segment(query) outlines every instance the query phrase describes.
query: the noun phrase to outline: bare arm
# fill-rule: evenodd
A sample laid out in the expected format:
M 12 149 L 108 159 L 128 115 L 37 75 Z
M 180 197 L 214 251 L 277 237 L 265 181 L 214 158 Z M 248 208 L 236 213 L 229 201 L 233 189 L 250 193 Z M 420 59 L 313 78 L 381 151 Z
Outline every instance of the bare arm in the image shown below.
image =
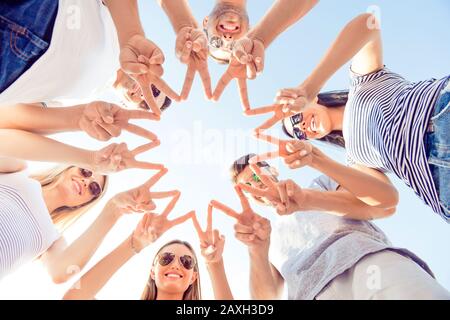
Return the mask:
M 376 170 L 364 167 L 364 172 L 361 166 L 357 169 L 343 165 L 333 160 L 321 152 L 317 148 L 313 148 L 313 158 L 311 166 L 334 180 L 358 199 L 370 206 L 387 209 L 396 207 L 399 200 L 398 192 L 389 180 L 386 175 Z
M 94 222 L 81 236 L 68 246 L 63 238 L 58 239 L 40 258 L 55 283 L 63 283 L 70 279 L 73 274 L 71 271 L 83 269 L 86 264 L 96 251 L 109 231 L 115 224 L 120 216 L 114 207 L 108 203 L 97 219 Z
M 362 14 L 354 19 L 346 25 L 320 62 L 311 74 L 302 85 L 306 90 L 308 96 L 307 98 L 312 100 L 319 92 L 323 86 L 334 73 L 352 58 L 355 57 L 352 67 L 354 72 L 365 74 L 381 69 L 383 65 L 381 38 L 379 27 L 374 27 L 378 23 L 375 16 L 371 14 Z
M 253 29 L 249 31 L 248 37 L 255 38 L 263 42 L 264 46 L 267 48 L 277 36 L 284 32 L 286 29 L 306 15 L 318 2 L 318 0 L 277 0 L 269 11 Z
M 192 12 L 187 0 L 158 0 L 158 2 L 168 17 L 177 35 L 181 28 L 188 26 L 190 27 L 197 28 L 198 24 L 192 13 Z
M 268 249 L 264 249 L 260 250 L 255 248 L 249 248 L 250 266 L 250 291 L 252 299 L 261 300 L 269 300 L 280 299 L 283 291 L 284 280 L 283 279 L 276 268 L 269 262 Z
M 210 277 L 213 288 L 214 294 L 216 300 L 233 300 L 233 296 L 228 282 L 226 274 L 223 260 L 221 259 L 220 261 L 213 263 L 207 263 L 207 267 Z
M 370 220 L 384 218 L 390 216 L 395 213 L 395 207 L 389 208 L 388 209 L 371 206 L 360 200 L 351 193 L 342 188 L 338 191 L 322 191 L 307 189 L 303 190 L 302 200 L 298 202 L 302 204 L 301 207 L 301 211 L 322 211 L 346 218 L 358 220 Z
M 144 35 L 144 31 L 140 21 L 138 6 L 137 0 L 104 0 L 105 5 L 107 6 L 109 10 L 117 30 L 120 47 L 123 47 L 132 36 L 137 35 Z
M 78 123 L 84 111 L 84 105 L 79 105 L 70 107 L 56 108 L 45 108 L 38 104 L 20 104 L 12 106 L 7 106 L 0 108 L 0 129 L 16 129 L 41 134 L 50 134 L 68 131 L 79 131 L 80 128 Z
M 7 129 L 0 129 L 0 155 L 12 158 L 35 161 L 51 162 L 55 162 L 63 164 L 67 164 L 90 168 L 92 167 L 94 156 L 94 152 L 70 146 L 37 134 L 19 130 Z
M 63 299 L 68 300 L 88 300 L 95 299 L 95 297 L 115 273 L 128 261 L 136 254 L 131 247 L 131 235 L 115 249 L 100 261 L 80 278 L 76 287 L 69 289 L 64 295 Z

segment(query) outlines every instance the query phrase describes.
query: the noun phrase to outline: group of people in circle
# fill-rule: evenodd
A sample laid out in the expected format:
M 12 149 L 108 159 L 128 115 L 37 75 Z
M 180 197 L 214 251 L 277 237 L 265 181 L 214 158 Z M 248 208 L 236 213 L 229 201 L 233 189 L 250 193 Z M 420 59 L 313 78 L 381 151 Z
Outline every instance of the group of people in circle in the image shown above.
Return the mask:
M 311 74 L 297 86 L 279 90 L 273 104 L 258 108 L 251 107 L 246 80 L 254 79 L 264 72 L 265 51 L 280 34 L 307 15 L 317 4 L 318 0 L 277 0 L 257 24 L 250 26 L 246 0 L 216 0 L 211 13 L 200 23 L 195 19 L 187 0 L 158 0 L 176 33 L 175 54 L 187 70 L 181 94 L 176 93 L 163 79 L 164 53 L 144 35 L 137 0 L 32 0 L 0 2 L 0 37 L 2 52 L 0 59 L 0 279 L 33 260 L 41 260 L 55 284 L 66 282 L 74 276 L 67 269 L 76 265 L 82 272 L 77 285 L 65 293 L 64 299 L 93 299 L 115 273 L 128 261 L 177 225 L 191 220 L 200 240 L 200 252 L 208 271 L 216 299 L 233 299 L 223 258 L 225 238 L 213 225 L 213 210 L 219 210 L 235 220 L 235 236 L 249 251 L 251 297 L 257 299 L 278 299 L 286 286 L 289 299 L 450 299 L 450 293 L 438 283 L 425 262 L 408 249 L 395 247 L 371 220 L 393 216 L 399 201 L 399 193 L 386 175 L 392 173 L 407 184 L 430 209 L 446 221 L 450 222 L 449 163 L 450 77 L 411 82 L 384 66 L 380 23 L 374 14 L 364 13 L 347 23 Z M 274 145 L 274 151 L 263 154 L 246 154 L 231 164 L 231 181 L 242 208 L 237 211 L 215 199 L 208 204 L 206 229 L 201 228 L 200 214 L 194 210 L 175 218 L 168 218 L 181 196 L 180 190 L 156 191 L 154 186 L 169 171 L 164 165 L 138 160 L 138 156 L 160 146 L 159 136 L 143 127 L 133 124 L 132 120 L 160 121 L 171 104 L 188 99 L 196 73 L 200 76 L 207 100 L 219 100 L 230 81 L 237 80 L 244 116 L 271 116 L 254 130 L 255 137 Z M 160 247 L 149 267 L 149 276 L 141 296 L 143 300 L 197 300 L 202 298 L 198 257 L 189 242 L 174 240 Z M 65 242 L 64 231 L 102 199 L 108 188 L 108 175 L 128 169 L 156 170 L 145 183 L 111 197 L 93 223 L 72 243 Z M 125 143 L 113 143 L 99 150 L 89 150 L 55 141 L 51 134 L 79 130 L 99 141 L 108 141 L 126 131 L 142 138 L 146 142 L 132 149 Z M 124 241 L 90 269 L 83 270 L 108 233 L 123 216 L 137 213 L 142 215 L 140 222 Z M 280 157 L 292 171 L 308 166 L 322 173 L 306 189 L 292 179 L 282 179 L 269 161 Z M 347 90 L 321 92 L 328 80 L 350 60 L 350 86 Z M 321 151 L 320 145 L 310 141 L 320 141 L 340 147 L 348 156 L 344 166 Z M 122 101 L 122 105 L 92 100 L 100 88 L 113 87 Z M 213 91 L 208 68 L 208 59 L 228 66 Z M 58 167 L 28 175 L 26 161 L 56 162 Z M 279 217 L 274 225 L 252 208 L 253 204 L 272 207 Z M 369 269 L 375 265 L 382 276 L 377 286 L 368 285 Z M 266 131 L 279 123 L 286 135 L 285 139 L 269 136 Z M 170 198 L 168 205 L 157 214 L 154 200 Z M 83 100 L 87 103 L 68 105 L 60 101 Z

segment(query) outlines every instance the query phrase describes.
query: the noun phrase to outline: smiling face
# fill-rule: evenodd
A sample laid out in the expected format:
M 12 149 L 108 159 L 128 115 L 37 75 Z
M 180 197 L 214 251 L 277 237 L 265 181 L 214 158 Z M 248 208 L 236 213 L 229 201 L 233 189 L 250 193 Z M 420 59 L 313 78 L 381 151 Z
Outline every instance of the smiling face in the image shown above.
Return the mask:
M 182 244 L 174 243 L 163 248 L 155 259 L 155 261 L 151 271 L 151 277 L 155 282 L 158 292 L 163 292 L 171 295 L 184 294 L 191 284 L 193 284 L 197 279 L 198 274 L 195 267 L 196 263 L 194 254 L 189 248 Z M 180 260 L 180 257 L 187 258 L 191 257 L 194 262 L 194 267 L 189 270 L 185 268 Z M 175 255 L 172 261 L 166 265 L 160 264 L 160 259 L 168 254 Z M 167 261 L 163 264 L 167 263 Z
M 210 52 L 212 55 L 220 60 L 228 60 L 230 55 L 229 50 L 232 42 L 241 38 L 246 34 L 249 29 L 249 19 L 245 7 L 240 7 L 230 4 L 219 3 L 214 8 L 210 15 L 206 17 L 203 22 L 203 26 L 206 31 L 210 45 L 214 38 L 220 39 L 223 43 L 222 48 L 228 47 L 228 50 L 215 49 L 210 47 Z
M 259 178 L 256 174 L 255 175 L 248 164 L 243 171 L 238 174 L 236 181 L 238 183 L 246 184 L 253 187 L 262 189 L 266 188 L 264 184 Z M 262 167 L 261 169 L 266 172 L 273 181 L 277 182 L 278 180 L 277 178 L 278 174 L 275 169 L 276 168 L 270 167 Z M 270 206 L 272 205 L 270 201 L 263 197 L 259 197 L 245 193 L 248 197 L 260 204 Z
M 326 136 L 333 131 L 332 128 L 332 124 L 330 114 L 330 108 L 324 106 L 317 103 L 318 102 L 313 102 L 305 108 L 306 109 L 302 112 L 303 118 L 300 123 L 293 125 L 306 134 L 307 139 L 320 139 Z M 283 122 L 286 129 L 291 135 L 295 137 L 294 132 L 293 126 L 289 118 L 285 118 Z
M 88 177 L 89 171 L 76 167 L 72 167 L 62 173 L 56 181 L 54 187 L 58 191 L 61 207 L 69 207 L 74 208 L 88 203 L 101 194 L 105 186 L 105 176 L 91 173 L 91 176 Z

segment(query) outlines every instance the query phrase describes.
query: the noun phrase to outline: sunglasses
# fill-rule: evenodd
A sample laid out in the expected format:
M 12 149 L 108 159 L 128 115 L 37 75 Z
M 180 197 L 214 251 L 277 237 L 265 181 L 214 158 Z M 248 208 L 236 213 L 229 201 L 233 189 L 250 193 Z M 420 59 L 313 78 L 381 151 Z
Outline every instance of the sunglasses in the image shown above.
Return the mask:
M 94 181 L 93 181 L 88 186 L 90 194 L 95 197 L 97 197 L 102 193 L 102 189 L 98 183 Z M 93 175 L 92 171 L 80 168 L 79 171 L 81 176 L 85 178 L 89 178 Z
M 163 253 L 158 255 L 158 261 L 161 266 L 166 266 L 173 262 L 176 256 L 175 254 L 169 252 L 165 252 Z M 188 255 L 184 255 L 179 257 L 179 260 L 181 264 L 186 270 L 190 270 L 194 268 L 195 264 L 195 263 L 194 259 L 190 256 Z
M 296 126 L 298 124 L 302 122 L 303 120 L 303 113 L 300 113 L 290 117 L 291 125 L 292 123 L 293 132 L 294 136 L 299 140 L 307 140 L 307 136 L 306 133 Z

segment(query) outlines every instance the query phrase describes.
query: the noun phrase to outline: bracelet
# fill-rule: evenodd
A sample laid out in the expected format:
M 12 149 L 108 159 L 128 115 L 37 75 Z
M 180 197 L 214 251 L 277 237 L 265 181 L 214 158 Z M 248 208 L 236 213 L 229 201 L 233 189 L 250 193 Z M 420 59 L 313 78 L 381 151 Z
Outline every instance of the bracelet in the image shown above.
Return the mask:
M 137 250 L 135 246 L 134 245 L 133 237 L 134 235 L 134 230 L 131 235 L 130 240 L 131 248 L 134 254 L 139 254 L 141 250 Z

